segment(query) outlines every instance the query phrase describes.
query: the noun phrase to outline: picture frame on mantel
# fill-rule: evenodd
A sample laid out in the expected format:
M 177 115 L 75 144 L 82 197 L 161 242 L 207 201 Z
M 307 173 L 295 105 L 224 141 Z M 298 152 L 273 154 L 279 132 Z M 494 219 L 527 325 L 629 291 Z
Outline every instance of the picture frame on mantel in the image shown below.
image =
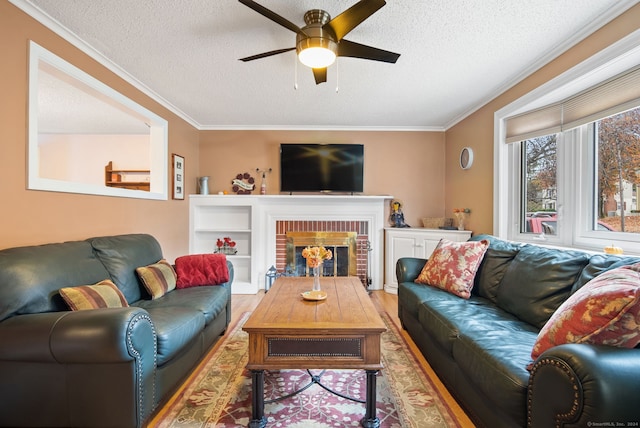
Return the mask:
M 176 200 L 184 200 L 184 181 L 185 161 L 184 157 L 177 154 L 172 154 L 172 171 L 173 183 L 172 198 Z

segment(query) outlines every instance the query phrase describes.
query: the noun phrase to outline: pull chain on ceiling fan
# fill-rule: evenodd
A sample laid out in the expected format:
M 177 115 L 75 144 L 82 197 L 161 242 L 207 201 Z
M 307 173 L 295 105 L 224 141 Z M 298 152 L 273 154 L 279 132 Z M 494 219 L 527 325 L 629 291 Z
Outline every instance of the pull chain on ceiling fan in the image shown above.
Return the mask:
M 362 0 L 336 17 L 332 19 L 326 11 L 318 9 L 308 10 L 304 16 L 305 26 L 301 28 L 279 15 L 252 0 L 238 0 L 243 4 L 271 20 L 296 33 L 296 47 L 279 49 L 239 59 L 246 62 L 271 56 L 291 51 L 295 49 L 301 62 L 312 69 L 316 84 L 326 82 L 327 74 L 327 67 L 331 65 L 338 56 L 351 57 L 391 63 L 395 63 L 400 55 L 392 52 L 346 40 L 343 37 L 387 3 L 383 0 Z

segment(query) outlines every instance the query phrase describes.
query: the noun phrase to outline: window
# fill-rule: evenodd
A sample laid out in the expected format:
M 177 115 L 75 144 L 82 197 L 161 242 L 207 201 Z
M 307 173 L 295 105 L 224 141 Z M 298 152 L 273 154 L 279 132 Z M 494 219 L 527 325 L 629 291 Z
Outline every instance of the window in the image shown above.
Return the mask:
M 523 162 L 522 170 L 523 174 L 521 181 L 521 193 L 523 197 L 523 208 L 520 214 L 521 218 L 521 228 L 520 232 L 555 235 L 556 225 L 557 185 L 556 173 L 557 169 L 557 134 L 553 134 L 521 141 L 521 154 Z
M 590 130 L 593 134 L 592 138 L 593 144 L 592 149 L 596 155 L 596 174 L 594 208 L 595 216 L 598 220 L 594 230 L 611 230 L 626 233 L 640 233 L 640 214 L 637 198 L 637 185 L 640 181 L 640 107 L 602 119 L 590 125 Z
M 581 152 L 587 155 L 585 163 L 593 165 L 593 170 L 583 176 L 571 181 L 577 184 L 586 181 L 582 190 L 584 195 L 594 195 L 590 200 L 589 218 L 588 231 L 602 232 L 613 231 L 625 233 L 640 233 L 640 211 L 637 199 L 637 186 L 640 181 L 640 107 L 581 126 L 589 137 L 583 142 L 573 144 L 585 144 L 584 150 L 567 149 L 569 159 L 576 158 Z M 520 232 L 541 235 L 557 235 L 557 179 L 558 165 L 557 146 L 558 134 L 550 134 L 521 141 L 517 146 L 522 160 L 522 176 L 520 182 L 521 208 L 520 217 Z M 581 188 L 568 185 L 567 193 L 581 192 Z M 571 170 L 571 164 L 561 165 L 562 170 Z M 590 173 L 595 180 L 584 180 Z M 570 141 L 573 135 L 569 135 L 565 140 Z
M 613 46 L 495 113 L 494 234 L 507 239 L 602 251 L 603 247 L 613 244 L 623 248 L 627 254 L 640 254 L 640 209 L 637 198 L 637 189 L 640 182 L 640 65 L 640 29 Z

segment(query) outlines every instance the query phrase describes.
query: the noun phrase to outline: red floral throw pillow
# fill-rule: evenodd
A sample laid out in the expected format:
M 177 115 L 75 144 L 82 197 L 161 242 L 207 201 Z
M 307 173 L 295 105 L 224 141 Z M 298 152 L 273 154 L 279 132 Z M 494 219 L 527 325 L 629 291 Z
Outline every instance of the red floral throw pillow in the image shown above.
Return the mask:
M 535 360 L 547 349 L 565 343 L 581 343 L 598 344 L 629 348 L 633 348 L 640 343 L 640 263 L 618 268 L 605 272 L 594 278 L 568 298 L 555 312 L 541 330 L 532 351 L 531 357 Z
M 489 246 L 489 240 L 461 242 L 453 242 L 442 238 L 415 282 L 435 286 L 467 300 L 470 296 L 474 283 L 474 279 L 479 266 Z

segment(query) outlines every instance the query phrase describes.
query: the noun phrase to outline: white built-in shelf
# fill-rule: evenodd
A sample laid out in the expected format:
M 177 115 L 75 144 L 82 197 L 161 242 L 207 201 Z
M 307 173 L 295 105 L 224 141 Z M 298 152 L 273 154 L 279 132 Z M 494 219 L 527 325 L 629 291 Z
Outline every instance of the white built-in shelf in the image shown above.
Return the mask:
M 227 256 L 234 266 L 235 277 L 232 286 L 232 294 L 254 294 L 264 287 L 264 276 L 269 267 L 276 264 L 276 221 L 309 220 L 366 221 L 369 226 L 369 236 L 372 246 L 370 261 L 372 280 L 371 289 L 382 289 L 383 283 L 384 227 L 385 223 L 384 210 L 392 196 L 384 195 L 352 195 L 316 194 L 314 195 L 190 195 L 189 250 L 191 254 L 212 253 L 215 249 L 216 240 L 229 236 L 235 242 L 238 254 Z

